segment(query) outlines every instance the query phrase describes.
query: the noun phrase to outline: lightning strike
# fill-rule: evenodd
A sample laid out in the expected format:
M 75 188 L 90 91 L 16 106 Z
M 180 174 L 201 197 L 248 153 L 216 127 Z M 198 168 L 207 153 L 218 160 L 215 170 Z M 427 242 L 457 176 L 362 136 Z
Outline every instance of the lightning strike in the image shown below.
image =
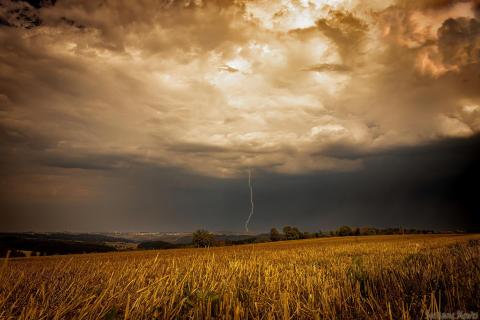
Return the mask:
M 248 169 L 248 183 L 250 191 L 250 197 L 251 209 L 248 217 L 245 223 L 245 228 L 246 232 L 249 232 L 248 226 L 251 218 L 254 212 L 254 208 L 253 193 L 253 187 L 251 181 L 251 169 Z

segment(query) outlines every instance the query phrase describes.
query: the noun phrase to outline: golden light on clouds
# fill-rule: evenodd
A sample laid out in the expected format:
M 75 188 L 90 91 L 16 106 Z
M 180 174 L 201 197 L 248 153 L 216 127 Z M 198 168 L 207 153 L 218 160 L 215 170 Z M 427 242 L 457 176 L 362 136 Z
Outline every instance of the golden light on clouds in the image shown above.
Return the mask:
M 480 46 L 478 4 L 469 1 L 436 3 L 405 1 L 282 1 L 146 1 L 139 2 L 59 1 L 54 5 L 35 8 L 23 2 L 3 1 L 1 7 L 0 48 L 0 123 L 5 139 L 16 146 L 6 146 L 6 153 L 21 152 L 30 160 L 40 162 L 83 162 L 96 157 L 111 158 L 110 166 L 126 166 L 137 163 L 166 167 L 177 167 L 214 176 L 234 176 L 248 168 L 260 168 L 277 172 L 302 173 L 320 170 L 351 170 L 361 166 L 361 159 L 336 158 L 322 151 L 334 145 L 347 145 L 366 150 L 422 143 L 444 137 L 473 135 L 480 130 L 478 106 L 480 102 L 478 69 Z M 21 19 L 14 17 L 15 9 L 24 13 Z

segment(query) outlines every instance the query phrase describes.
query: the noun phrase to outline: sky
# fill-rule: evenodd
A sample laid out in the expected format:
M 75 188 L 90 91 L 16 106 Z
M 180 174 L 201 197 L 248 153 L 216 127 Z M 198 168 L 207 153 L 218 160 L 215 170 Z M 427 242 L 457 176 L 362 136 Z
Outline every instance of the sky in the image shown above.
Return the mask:
M 480 1 L 427 0 L 262 0 L 214 1 L 40 0 L 22 1 L 0 0 L 0 231 L 189 231 L 199 228 L 218 231 L 241 232 L 251 209 L 247 171 L 251 171 L 255 208 L 249 227 L 254 233 L 289 224 L 311 231 L 333 229 L 341 225 L 422 228 L 441 230 L 479 230 L 480 206 L 477 199 L 480 157 Z

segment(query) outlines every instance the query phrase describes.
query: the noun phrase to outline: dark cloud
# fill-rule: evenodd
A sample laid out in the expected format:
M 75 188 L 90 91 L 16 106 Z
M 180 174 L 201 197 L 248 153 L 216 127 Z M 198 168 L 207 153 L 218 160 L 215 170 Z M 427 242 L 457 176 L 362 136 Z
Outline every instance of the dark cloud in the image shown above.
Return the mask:
M 343 59 L 345 64 L 351 64 L 353 59 L 362 51 L 361 45 L 368 30 L 368 24 L 350 12 L 336 11 L 332 11 L 327 18 L 320 19 L 316 21 L 316 25 L 319 30 L 334 43 L 336 44 Z
M 480 85 L 478 1 L 396 1 L 387 5 L 353 1 L 337 4 L 304 6 L 302 2 L 162 1 L 0 1 L 0 203 L 5 229 L 111 229 L 189 230 L 199 227 L 239 230 L 249 208 L 246 169 L 253 168 L 258 212 L 253 218 L 259 231 L 274 225 L 297 224 L 304 228 L 331 228 L 341 224 L 451 228 L 465 228 L 478 222 L 474 214 L 479 209 L 468 186 L 477 176 L 478 138 L 465 139 L 480 132 Z
M 41 161 L 46 166 L 59 168 L 70 169 L 97 170 L 110 170 L 135 166 L 139 164 L 139 163 L 127 155 L 122 156 L 118 155 L 83 155 L 45 154 Z
M 454 5 L 464 3 L 469 3 L 473 1 L 469 0 L 424 0 L 420 1 L 414 0 L 402 0 L 398 1 L 398 5 L 405 7 L 426 10 L 431 9 L 435 10 L 439 10 L 451 7 Z
M 314 157 L 328 156 L 339 159 L 347 159 L 352 160 L 361 159 L 369 155 L 369 151 L 366 150 L 360 146 L 350 143 L 332 143 L 334 144 L 327 145 L 322 148 L 322 150 L 310 153 Z
M 32 6 L 38 9 L 39 8 L 53 6 L 58 1 L 54 0 L 28 0 L 26 1 L 22 1 L 28 3 Z M 23 2 L 21 1 L 16 1 L 19 2 Z
M 476 19 L 459 18 L 455 19 L 450 18 L 446 20 L 438 31 L 438 42 L 443 61 L 448 64 L 464 67 L 473 64 L 478 64 L 480 61 L 480 21 Z
M 239 71 L 239 70 L 228 65 L 223 65 L 217 68 L 220 70 L 234 73 Z
M 304 69 L 304 71 L 329 72 L 347 72 L 351 71 L 351 68 L 347 66 L 339 64 L 330 64 L 324 63 L 322 64 L 318 64 L 310 66 Z
M 38 10 L 27 2 L 21 1 L 12 2 L 10 1 L 0 1 L 0 26 L 17 27 L 29 29 L 36 27 L 40 25 L 42 21 L 39 15 Z
M 252 230 L 265 232 L 269 227 L 290 224 L 309 230 L 334 228 L 342 224 L 425 228 L 478 230 L 480 206 L 475 193 L 477 181 L 480 177 L 480 136 L 467 139 L 453 139 L 423 146 L 394 149 L 362 155 L 365 159 L 364 168 L 354 172 L 329 172 L 305 175 L 281 175 L 259 170 L 254 171 L 253 183 L 256 209 L 252 222 Z M 224 230 L 241 231 L 249 206 L 249 195 L 245 176 L 237 179 L 222 179 L 196 175 L 174 168 L 166 169 L 148 166 L 137 166 L 129 168 L 116 168 L 113 180 L 104 185 L 99 196 L 85 202 L 59 200 L 54 202 L 34 202 L 11 198 L 2 200 L 3 230 L 33 229 L 52 230 L 64 229 L 89 231 L 96 230 L 187 230 L 203 227 L 213 230 Z M 92 163 L 102 163 L 92 157 Z
M 434 143 L 428 143 L 423 145 L 396 147 L 387 147 L 372 149 L 369 150 L 356 145 L 339 143 L 327 146 L 322 150 L 312 154 L 312 156 L 318 156 L 325 155 L 341 159 L 343 158 L 350 159 L 366 159 L 366 160 L 385 157 L 394 157 L 417 158 L 425 156 L 434 159 L 438 156 L 443 159 L 435 161 L 440 162 L 447 157 L 452 164 L 455 161 L 451 161 L 450 157 L 458 155 L 462 159 L 469 161 L 477 156 L 476 146 L 480 144 L 480 136 L 476 136 L 468 139 L 450 139 L 440 140 Z
M 225 152 L 226 148 L 221 147 L 213 145 L 204 144 L 196 143 L 176 143 L 176 144 L 169 146 L 168 149 L 169 149 L 176 152 L 185 153 L 208 153 L 215 152 L 213 153 L 221 152 Z

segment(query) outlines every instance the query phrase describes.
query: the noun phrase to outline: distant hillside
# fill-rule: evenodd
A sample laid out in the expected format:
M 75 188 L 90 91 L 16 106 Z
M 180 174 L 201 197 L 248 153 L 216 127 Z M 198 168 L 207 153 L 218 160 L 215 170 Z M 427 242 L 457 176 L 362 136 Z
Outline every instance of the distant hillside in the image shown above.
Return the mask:
M 171 249 L 175 248 L 184 247 L 184 245 L 174 244 L 167 242 L 158 240 L 156 241 L 150 241 L 142 242 L 138 245 L 137 249 L 148 249 L 146 250 L 155 249 Z
M 122 239 L 127 239 L 133 242 L 140 243 L 160 241 L 166 242 L 171 244 L 182 245 L 192 244 L 192 232 L 128 232 L 123 233 L 107 233 L 103 235 L 109 236 L 113 236 L 118 237 Z M 217 233 L 213 232 L 216 241 L 220 241 L 231 242 L 242 241 L 253 237 L 257 237 L 258 235 L 231 234 L 227 233 Z
M 8 251 L 29 251 L 33 253 L 33 255 L 53 255 L 74 254 L 98 252 L 109 252 L 116 251 L 116 249 L 110 246 L 100 243 L 94 243 L 77 241 L 44 239 L 40 238 L 28 238 L 21 235 L 0 235 L 0 257 L 5 257 Z
M 97 243 L 112 242 L 119 242 L 134 243 L 134 240 L 118 237 L 95 233 L 63 233 L 59 232 L 49 233 L 32 233 L 0 233 L 0 239 L 7 237 L 15 237 L 24 239 L 49 240 L 76 241 Z
M 165 242 L 181 244 L 191 243 L 192 239 L 192 232 L 117 232 L 113 233 L 101 233 L 104 235 L 112 237 L 118 237 L 122 239 L 127 239 L 130 241 L 137 243 L 153 241 L 165 241 Z

